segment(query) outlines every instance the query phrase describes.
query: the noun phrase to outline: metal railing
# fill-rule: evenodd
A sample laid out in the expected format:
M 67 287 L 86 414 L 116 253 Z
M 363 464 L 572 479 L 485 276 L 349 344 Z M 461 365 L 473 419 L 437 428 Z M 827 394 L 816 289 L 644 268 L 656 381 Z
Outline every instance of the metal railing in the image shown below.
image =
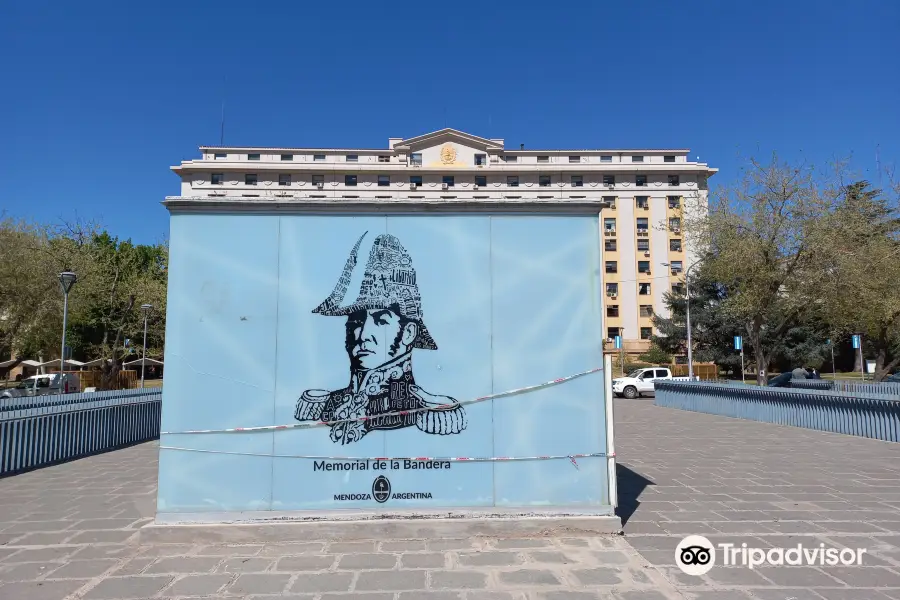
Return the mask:
M 660 406 L 731 417 L 853 435 L 895 442 L 900 441 L 900 402 L 890 394 L 852 394 L 847 392 L 812 389 L 794 389 L 697 382 L 657 382 L 655 386 L 655 403 Z
M 900 400 L 900 384 L 896 383 L 865 383 L 848 380 L 827 380 L 823 379 L 811 380 L 803 380 L 797 379 L 790 382 L 791 388 L 800 389 L 812 389 L 827 390 L 857 395 L 870 396 L 874 395 L 879 397 L 888 396 Z
M 161 393 L 159 389 L 146 389 L 57 395 L 0 400 L 0 476 L 9 475 L 158 438 L 160 430 Z

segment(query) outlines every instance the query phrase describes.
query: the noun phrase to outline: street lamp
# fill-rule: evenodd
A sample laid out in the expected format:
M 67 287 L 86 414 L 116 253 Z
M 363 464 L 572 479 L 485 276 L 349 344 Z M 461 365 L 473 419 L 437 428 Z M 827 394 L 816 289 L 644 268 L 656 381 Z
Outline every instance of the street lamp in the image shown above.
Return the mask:
M 144 329 L 141 372 L 141 380 L 140 387 L 144 389 L 145 368 L 147 337 L 147 325 L 149 314 L 153 307 L 150 303 L 145 303 L 140 306 L 144 319 Z
M 68 271 L 60 272 L 58 277 L 64 297 L 64 309 L 61 352 L 60 361 L 60 392 L 63 388 L 62 383 L 63 378 L 66 342 L 67 316 L 67 311 L 68 295 L 71 289 L 77 281 L 77 276 L 74 272 Z
M 686 311 L 687 354 L 688 366 L 688 372 L 689 380 L 693 380 L 692 342 L 692 334 L 690 314 L 690 299 L 689 276 L 691 269 L 702 261 L 698 260 L 689 266 L 685 272 L 685 289 Z M 665 267 L 671 267 L 670 263 L 662 263 Z

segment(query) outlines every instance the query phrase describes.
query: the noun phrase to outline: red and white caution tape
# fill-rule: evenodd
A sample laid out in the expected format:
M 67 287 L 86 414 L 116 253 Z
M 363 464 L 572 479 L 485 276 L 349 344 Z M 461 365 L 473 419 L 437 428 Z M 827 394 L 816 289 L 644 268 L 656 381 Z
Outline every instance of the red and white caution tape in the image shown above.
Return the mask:
M 162 445 L 160 449 L 200 453 L 273 458 L 288 458 L 312 460 L 328 460 L 352 462 L 385 461 L 440 462 L 516 462 L 567 459 L 578 469 L 578 465 L 575 459 L 596 457 L 600 458 L 616 456 L 614 454 L 600 453 L 586 453 L 559 455 L 552 455 L 509 457 L 362 457 L 315 455 L 283 454 L 272 454 L 230 451 L 201 449 Z
M 303 422 L 278 425 L 216 429 L 204 429 L 169 432 L 162 432 L 162 435 L 192 434 L 231 433 L 243 433 L 295 429 L 307 429 L 319 427 L 330 427 L 338 424 L 357 421 L 366 421 L 372 419 L 383 419 L 387 417 L 406 415 L 429 411 L 438 411 L 444 409 L 450 409 L 463 405 L 469 405 L 508 396 L 515 395 L 562 383 L 591 374 L 603 371 L 602 366 L 568 376 L 526 387 L 518 388 L 465 401 L 414 409 L 405 410 L 340 420 L 330 421 Z

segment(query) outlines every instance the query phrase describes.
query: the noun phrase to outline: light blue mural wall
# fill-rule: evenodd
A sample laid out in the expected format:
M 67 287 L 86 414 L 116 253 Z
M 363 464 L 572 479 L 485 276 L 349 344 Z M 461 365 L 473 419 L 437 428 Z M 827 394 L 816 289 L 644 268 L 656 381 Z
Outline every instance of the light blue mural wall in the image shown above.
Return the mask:
M 354 387 L 347 347 L 347 317 L 312 313 L 335 289 L 355 243 L 363 236 L 342 306 L 354 303 L 369 267 L 372 246 L 393 239 L 402 245 L 401 260 L 411 261 L 423 322 L 437 349 L 414 348 L 405 368 L 414 376 L 417 393 L 438 403 L 459 402 L 536 384 L 602 366 L 601 290 L 598 221 L 597 216 L 458 215 L 350 216 L 172 215 L 163 428 L 163 432 L 298 423 L 294 413 L 304 392 L 337 398 Z M 402 463 L 364 461 L 367 470 L 328 469 L 347 462 L 325 457 L 510 457 L 604 452 L 606 424 L 603 373 L 518 395 L 459 407 L 446 417 L 463 431 L 429 433 L 414 426 L 370 430 L 354 443 L 334 443 L 330 427 L 249 433 L 163 434 L 161 442 L 158 509 L 160 513 L 469 507 L 565 507 L 609 512 L 606 458 L 546 461 L 445 463 L 438 469 L 409 469 Z M 388 480 L 392 494 L 384 503 L 373 498 L 373 483 L 380 474 Z M 394 361 L 391 343 L 378 344 L 374 363 Z M 376 280 L 398 270 L 388 259 Z M 165 447 L 213 450 L 231 454 L 189 452 Z

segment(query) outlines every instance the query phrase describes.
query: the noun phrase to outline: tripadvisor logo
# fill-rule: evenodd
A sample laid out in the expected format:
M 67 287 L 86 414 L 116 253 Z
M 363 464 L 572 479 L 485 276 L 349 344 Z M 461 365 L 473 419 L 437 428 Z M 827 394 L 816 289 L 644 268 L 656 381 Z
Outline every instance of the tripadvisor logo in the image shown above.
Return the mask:
M 719 543 L 715 545 L 703 536 L 690 535 L 683 539 L 675 549 L 675 563 L 685 574 L 697 576 L 707 573 L 717 562 L 724 566 L 742 566 L 752 569 L 761 565 L 778 566 L 796 566 L 800 565 L 815 566 L 840 566 L 861 565 L 863 555 L 868 551 L 864 548 L 839 548 L 829 547 L 822 543 L 812 547 L 801 544 L 788 548 L 754 548 L 745 543 L 739 545 L 732 543 Z

